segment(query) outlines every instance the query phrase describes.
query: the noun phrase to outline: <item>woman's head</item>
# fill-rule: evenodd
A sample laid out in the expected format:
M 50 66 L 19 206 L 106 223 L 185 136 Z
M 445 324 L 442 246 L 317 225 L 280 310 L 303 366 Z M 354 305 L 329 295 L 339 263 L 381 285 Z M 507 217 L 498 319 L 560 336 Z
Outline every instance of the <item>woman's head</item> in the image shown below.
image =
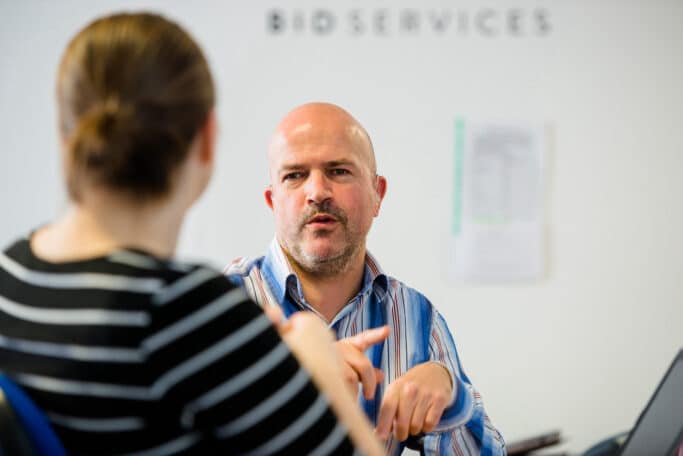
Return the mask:
M 145 200 L 163 197 L 172 188 L 175 172 L 186 158 L 193 140 L 206 121 L 215 103 L 214 85 L 208 65 L 199 47 L 186 32 L 173 22 L 154 14 L 118 14 L 95 20 L 73 38 L 63 55 L 58 74 L 57 91 L 60 132 L 65 141 L 67 185 L 70 196 L 78 202 L 86 189 L 95 187 Z

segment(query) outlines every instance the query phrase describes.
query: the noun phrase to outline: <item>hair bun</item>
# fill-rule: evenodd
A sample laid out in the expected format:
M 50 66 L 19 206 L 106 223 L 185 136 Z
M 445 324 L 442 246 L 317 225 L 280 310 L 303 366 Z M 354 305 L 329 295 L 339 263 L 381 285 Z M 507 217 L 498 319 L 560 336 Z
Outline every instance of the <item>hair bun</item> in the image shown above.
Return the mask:
M 130 135 L 133 122 L 131 110 L 124 107 L 115 99 L 110 98 L 90 109 L 81 119 L 71 139 L 70 148 L 75 166 L 92 169 L 110 165 L 113 158 L 112 154 L 119 154 L 123 152 L 122 147 L 126 141 L 126 136 Z
M 127 113 L 125 109 L 122 108 L 117 98 L 109 98 L 102 103 L 101 105 L 97 107 L 96 112 L 99 118 L 98 126 L 100 134 L 107 139 L 111 139 L 111 135 L 114 133 L 117 126 L 121 126 L 121 121 L 124 121 Z

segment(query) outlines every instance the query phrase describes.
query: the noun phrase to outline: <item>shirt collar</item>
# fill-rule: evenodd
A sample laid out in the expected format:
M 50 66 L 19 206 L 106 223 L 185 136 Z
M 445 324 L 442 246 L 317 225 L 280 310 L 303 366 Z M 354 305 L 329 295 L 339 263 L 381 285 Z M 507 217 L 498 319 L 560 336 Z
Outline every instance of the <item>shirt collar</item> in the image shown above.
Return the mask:
M 361 292 L 368 292 L 373 291 L 377 294 L 377 298 L 380 299 L 386 294 L 388 281 L 386 276 L 375 257 L 370 252 L 366 251 L 364 280 Z
M 288 281 L 295 280 L 298 284 L 298 279 L 295 274 L 276 238 L 273 238 L 270 244 L 264 259 L 262 268 L 265 272 L 264 276 L 278 303 L 283 304 Z
M 299 297 L 303 301 L 300 282 L 280 245 L 276 238 L 273 238 L 264 259 L 262 267 L 265 271 L 264 277 L 278 302 L 283 304 L 287 288 L 291 284 L 297 290 Z M 378 299 L 381 299 L 387 291 L 387 278 L 377 261 L 371 253 L 366 251 L 364 276 L 363 283 L 359 295 L 368 294 L 374 291 Z

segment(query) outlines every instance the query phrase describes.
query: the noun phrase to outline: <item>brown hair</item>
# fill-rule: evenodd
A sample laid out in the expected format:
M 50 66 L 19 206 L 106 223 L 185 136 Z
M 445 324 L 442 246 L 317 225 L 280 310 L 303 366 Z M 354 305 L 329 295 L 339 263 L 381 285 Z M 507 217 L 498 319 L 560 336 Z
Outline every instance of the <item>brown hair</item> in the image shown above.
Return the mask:
M 141 13 L 137 14 L 119 14 L 97 19 L 74 37 L 65 51 L 60 65 L 57 84 L 57 98 L 61 133 L 67 144 L 66 171 L 67 185 L 70 196 L 78 202 L 85 183 L 142 198 L 155 198 L 165 195 L 171 187 L 174 172 L 186 157 L 191 142 L 205 121 L 215 102 L 214 85 L 207 62 L 197 44 L 176 24 L 158 15 Z

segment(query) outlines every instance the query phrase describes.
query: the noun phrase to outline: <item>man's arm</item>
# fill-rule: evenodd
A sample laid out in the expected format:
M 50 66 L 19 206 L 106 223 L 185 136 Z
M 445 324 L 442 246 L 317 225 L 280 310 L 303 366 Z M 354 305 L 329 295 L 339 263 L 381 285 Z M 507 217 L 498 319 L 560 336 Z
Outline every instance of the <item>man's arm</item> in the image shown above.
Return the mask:
M 458 442 L 465 442 L 466 448 L 462 448 L 463 454 L 468 454 L 471 446 L 475 445 L 478 450 L 477 454 L 506 455 L 506 450 L 503 438 L 499 431 L 494 427 L 486 414 L 481 396 L 473 387 L 462 368 L 454 341 L 445 321 L 441 315 L 432 306 L 432 327 L 430 337 L 430 360 L 443 365 L 449 372 L 454 382 L 454 388 L 452 400 L 444 410 L 440 419 L 433 432 L 426 435 L 424 445 L 426 454 L 442 454 Z
M 493 427 L 485 413 L 480 396 L 473 388 L 462 369 L 452 337 L 444 320 L 427 300 L 431 315 L 431 328 L 426 328 L 429 332 L 429 361 L 414 366 L 392 382 L 385 392 L 380 409 L 376 433 L 385 440 L 392 433 L 400 442 L 410 435 L 425 433 L 424 446 L 425 454 L 451 454 L 453 446 L 458 446 L 463 454 L 505 454 L 504 442 L 498 431 Z

